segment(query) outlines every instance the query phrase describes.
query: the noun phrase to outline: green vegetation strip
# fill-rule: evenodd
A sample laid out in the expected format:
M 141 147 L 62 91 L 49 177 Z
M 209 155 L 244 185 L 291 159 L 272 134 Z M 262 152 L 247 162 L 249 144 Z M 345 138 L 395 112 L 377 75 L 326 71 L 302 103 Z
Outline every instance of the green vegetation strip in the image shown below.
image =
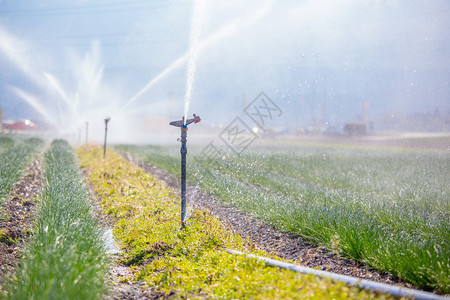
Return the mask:
M 14 139 L 8 136 L 0 136 L 0 154 L 6 150 L 14 145 Z
M 52 143 L 51 148 L 45 155 L 45 175 L 46 183 L 39 202 L 39 216 L 35 224 L 32 237 L 24 252 L 24 256 L 16 275 L 8 290 L 7 299 L 100 299 L 105 292 L 105 283 L 108 270 L 108 263 L 103 245 L 102 235 L 91 207 L 87 190 L 79 173 L 74 152 L 65 141 L 57 140 Z
M 188 180 L 216 197 L 282 229 L 308 237 L 346 256 L 388 272 L 420 288 L 438 291 L 444 294 L 450 293 L 450 249 L 448 245 L 450 238 L 450 204 L 448 200 L 450 192 L 450 159 L 447 153 L 398 152 L 321 148 L 257 148 L 240 156 L 231 154 L 225 159 L 195 156 L 196 148 L 190 147 Z M 179 154 L 176 147 L 146 146 L 118 146 L 117 151 L 128 152 L 137 159 L 157 166 L 179 176 Z
M 0 148 L 5 151 L 0 153 L 0 205 L 1 205 L 12 189 L 14 185 L 20 178 L 24 170 L 35 156 L 42 148 L 44 144 L 42 140 L 34 138 L 27 139 L 23 141 L 17 141 L 16 143 L 10 138 L 2 137 L 0 140 Z
M 116 219 L 114 232 L 126 254 L 122 262 L 132 267 L 135 271 L 134 278 L 125 278 L 121 280 L 144 280 L 150 288 L 161 295 L 179 298 L 195 297 L 225 299 L 299 299 L 303 298 L 312 299 L 369 299 L 377 297 L 368 292 L 340 283 L 333 283 L 329 280 L 303 275 L 290 271 L 267 266 L 259 260 L 227 254 L 223 249 L 230 248 L 272 257 L 267 253 L 254 250 L 254 246 L 228 230 L 214 217 L 205 211 L 193 210 L 186 229 L 180 231 L 179 210 L 179 196 L 172 190 L 141 169 L 132 165 L 113 152 L 109 152 L 106 159 L 102 159 L 102 151 L 98 148 L 92 149 L 79 149 L 78 154 L 82 166 L 86 168 L 92 187 L 102 199 L 102 210 Z

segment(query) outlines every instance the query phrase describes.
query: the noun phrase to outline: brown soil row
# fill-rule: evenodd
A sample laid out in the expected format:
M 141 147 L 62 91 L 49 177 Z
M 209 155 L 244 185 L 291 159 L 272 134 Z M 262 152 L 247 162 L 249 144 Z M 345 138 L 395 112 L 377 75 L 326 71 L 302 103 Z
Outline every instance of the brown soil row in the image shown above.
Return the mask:
M 0 291 L 2 282 L 6 279 L 8 274 L 12 273 L 19 262 L 20 257 L 23 250 L 23 243 L 30 234 L 32 229 L 33 217 L 35 210 L 35 201 L 40 192 L 43 180 L 40 160 L 35 160 L 29 167 L 23 176 L 15 186 L 11 194 L 0 207 Z

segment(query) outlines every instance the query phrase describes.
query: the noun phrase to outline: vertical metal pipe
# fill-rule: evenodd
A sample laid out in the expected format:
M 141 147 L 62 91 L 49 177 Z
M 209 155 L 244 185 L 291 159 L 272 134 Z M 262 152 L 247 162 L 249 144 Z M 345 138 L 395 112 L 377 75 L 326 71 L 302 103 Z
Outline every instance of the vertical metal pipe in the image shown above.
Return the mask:
M 187 139 L 187 126 L 188 125 L 184 124 L 181 128 L 181 147 L 180 151 L 181 155 L 181 226 L 183 227 L 185 226 L 186 212 L 186 165 L 187 145 L 186 147 Z M 183 121 L 184 123 L 184 119 L 183 117 Z
M 181 139 L 177 140 L 181 142 L 181 147 L 180 151 L 181 155 L 181 228 L 185 228 L 186 214 L 186 167 L 187 145 L 186 147 L 187 141 L 187 135 L 188 125 L 192 123 L 197 123 L 201 121 L 200 117 L 193 114 L 194 118 L 186 120 L 183 115 L 182 120 L 173 121 L 168 124 L 172 126 L 180 127 L 181 131 Z
M 104 144 L 103 154 L 103 158 L 105 158 L 106 154 L 106 149 L 107 137 L 107 133 L 108 123 L 110 119 L 111 118 L 107 118 L 103 121 L 105 121 L 105 129 Z

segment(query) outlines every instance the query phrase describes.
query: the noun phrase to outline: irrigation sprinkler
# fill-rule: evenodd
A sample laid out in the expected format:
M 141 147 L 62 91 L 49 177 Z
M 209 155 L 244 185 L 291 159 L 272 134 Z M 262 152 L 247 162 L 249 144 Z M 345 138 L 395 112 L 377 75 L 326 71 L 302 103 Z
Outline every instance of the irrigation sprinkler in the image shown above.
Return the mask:
M 185 228 L 186 208 L 186 163 L 187 145 L 186 147 L 187 139 L 187 135 L 188 125 L 192 123 L 197 123 L 201 121 L 200 117 L 194 114 L 192 119 L 185 120 L 184 115 L 181 120 L 175 121 L 170 122 L 169 125 L 181 128 L 181 138 L 177 140 L 181 142 L 181 147 L 180 151 L 181 155 L 181 228 Z
M 85 143 L 86 147 L 88 143 L 88 129 L 89 123 L 87 122 L 85 122 Z
M 105 123 L 105 128 L 104 145 L 103 154 L 103 158 L 105 158 L 106 154 L 106 148 L 107 138 L 107 134 L 108 122 L 110 121 L 110 117 L 104 119 Z

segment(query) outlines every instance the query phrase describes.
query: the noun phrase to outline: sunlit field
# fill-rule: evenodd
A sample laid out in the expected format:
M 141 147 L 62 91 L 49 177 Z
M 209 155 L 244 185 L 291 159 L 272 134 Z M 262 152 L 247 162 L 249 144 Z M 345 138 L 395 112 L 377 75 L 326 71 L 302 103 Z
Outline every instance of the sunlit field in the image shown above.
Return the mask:
M 123 0 L 55 1 L 0 0 L 0 299 L 372 299 L 396 297 L 444 298 L 450 294 L 450 51 L 449 0 L 344 1 L 204 0 L 172 1 Z
M 450 225 L 450 205 L 448 200 L 450 176 L 450 162 L 448 153 L 431 153 L 373 150 L 300 147 L 272 148 L 265 147 L 248 150 L 240 156 L 229 154 L 223 158 L 208 158 L 198 154 L 202 149 L 190 148 L 188 176 L 189 182 L 212 194 L 225 204 L 236 206 L 256 218 L 269 223 L 283 230 L 297 233 L 338 253 L 392 274 L 423 289 L 436 289 L 443 293 L 449 293 Z M 129 153 L 139 160 L 159 167 L 179 176 L 179 154 L 177 147 L 117 145 L 116 150 Z M 196 199 L 190 199 L 192 205 Z
M 43 141 L 35 138 L 31 138 L 23 140 L 17 139 L 13 139 L 9 137 L 0 136 L 0 206 L 4 199 L 8 194 L 21 176 L 23 171 L 31 161 L 43 147 Z
M 93 213 L 88 193 L 80 175 L 73 149 L 65 141 L 57 140 L 51 143 L 50 149 L 44 153 L 45 177 L 46 184 L 42 191 L 39 202 L 38 216 L 32 229 L 31 237 L 27 239 L 21 262 L 12 281 L 8 283 L 6 297 L 0 293 L 0 299 L 100 299 L 105 290 L 105 280 L 108 268 L 108 259 L 106 255 L 97 221 Z

